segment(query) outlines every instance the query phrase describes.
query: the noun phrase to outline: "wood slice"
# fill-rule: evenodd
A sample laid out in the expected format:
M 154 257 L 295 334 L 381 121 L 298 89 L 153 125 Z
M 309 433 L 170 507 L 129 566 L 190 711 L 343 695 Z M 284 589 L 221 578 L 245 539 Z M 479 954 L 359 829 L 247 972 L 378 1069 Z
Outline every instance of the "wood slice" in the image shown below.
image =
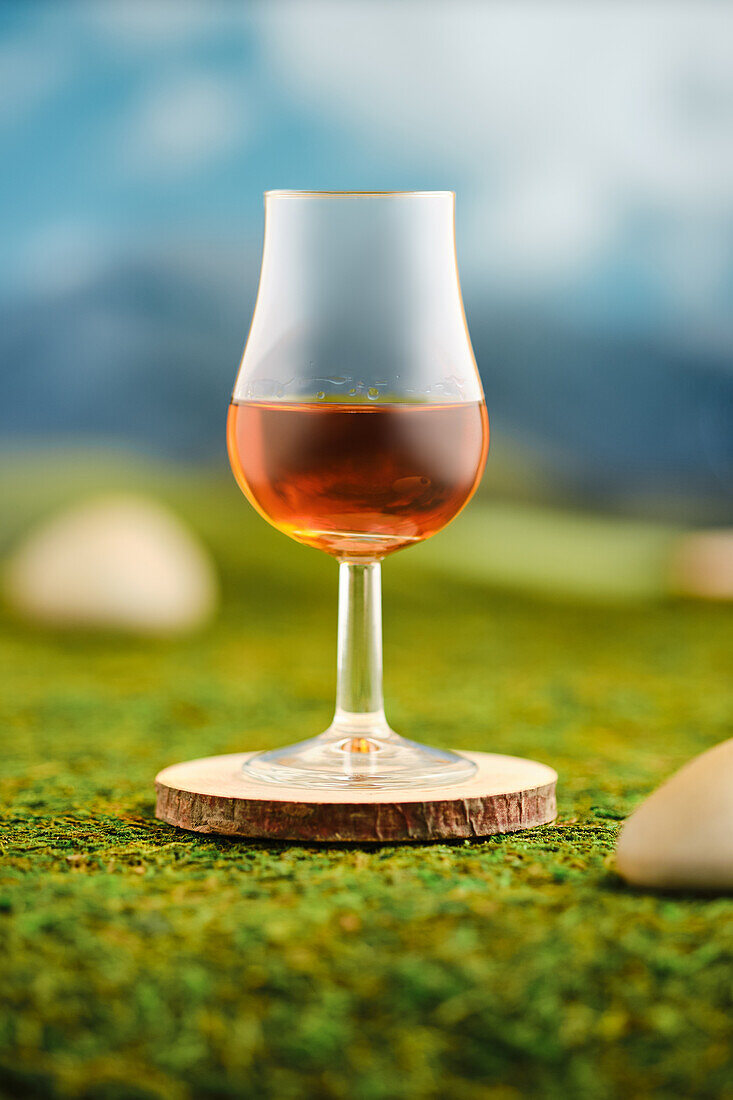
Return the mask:
M 478 772 L 466 782 L 446 787 L 380 790 L 318 790 L 262 783 L 242 774 L 242 766 L 252 753 L 222 755 L 175 764 L 160 772 L 155 779 L 157 795 L 156 816 L 162 821 L 195 832 L 305 842 L 416 842 L 480 837 L 526 829 L 551 822 L 556 817 L 556 772 L 546 765 L 522 758 L 468 751 L 463 754 L 478 764 Z

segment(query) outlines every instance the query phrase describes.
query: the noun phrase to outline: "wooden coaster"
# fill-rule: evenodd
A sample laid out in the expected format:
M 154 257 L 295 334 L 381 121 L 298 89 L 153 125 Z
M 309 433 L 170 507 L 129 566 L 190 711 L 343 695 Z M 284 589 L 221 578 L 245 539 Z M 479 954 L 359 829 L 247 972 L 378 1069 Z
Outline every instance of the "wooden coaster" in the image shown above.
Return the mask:
M 470 780 L 448 787 L 379 790 L 318 790 L 265 784 L 242 774 L 242 766 L 252 753 L 222 755 L 175 764 L 160 772 L 155 779 L 157 795 L 156 816 L 165 822 L 194 832 L 306 842 L 415 842 L 479 837 L 522 830 L 551 822 L 556 817 L 556 772 L 546 765 L 522 758 L 468 751 L 463 754 L 476 763 L 479 771 Z

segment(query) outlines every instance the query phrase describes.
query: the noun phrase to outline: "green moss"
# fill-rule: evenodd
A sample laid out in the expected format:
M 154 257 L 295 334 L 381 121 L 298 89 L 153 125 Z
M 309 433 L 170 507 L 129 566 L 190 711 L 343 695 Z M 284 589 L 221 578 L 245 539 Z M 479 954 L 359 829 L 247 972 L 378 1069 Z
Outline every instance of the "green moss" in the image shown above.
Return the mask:
M 691 756 L 729 735 L 731 614 L 724 608 L 669 603 L 603 610 L 512 599 L 435 573 L 420 549 L 397 557 L 385 566 L 386 684 L 391 719 L 406 734 L 437 743 L 528 755 L 553 763 L 560 773 L 560 819 L 555 826 L 486 842 L 404 848 L 302 848 L 195 837 L 154 821 L 152 776 L 176 759 L 285 743 L 326 725 L 334 686 L 335 568 L 325 557 L 291 544 L 252 515 L 232 487 L 157 478 L 155 487 L 189 515 L 215 551 L 224 575 L 225 605 L 217 623 L 197 638 L 160 642 L 37 633 L 5 618 L 0 640 L 2 852 L 0 895 L 0 1086 L 8 1097 L 82 1097 L 88 1100 L 264 1096 L 416 1100 L 423 1097 L 512 1098 L 720 1097 L 733 1095 L 729 1036 L 733 1009 L 733 899 L 655 896 L 627 890 L 613 874 L 611 857 L 620 820 L 659 780 Z

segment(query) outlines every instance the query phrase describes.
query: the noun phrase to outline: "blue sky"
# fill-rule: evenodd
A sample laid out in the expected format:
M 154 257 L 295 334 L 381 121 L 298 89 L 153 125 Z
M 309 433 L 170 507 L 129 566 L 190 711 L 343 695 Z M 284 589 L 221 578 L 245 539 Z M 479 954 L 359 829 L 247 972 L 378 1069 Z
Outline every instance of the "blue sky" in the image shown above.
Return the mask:
M 191 245 L 226 249 L 259 241 L 265 188 L 454 188 L 457 192 L 459 255 L 467 296 L 540 300 L 559 313 L 598 323 L 674 330 L 681 320 L 727 341 L 733 266 L 733 9 L 725 3 L 647 2 L 643 4 L 505 3 L 276 0 L 258 5 L 177 0 L 103 0 L 97 3 L 11 3 L 0 8 L 0 149 L 5 170 L 0 178 L 0 230 L 5 247 L 0 282 L 5 291 L 31 293 L 87 278 L 125 253 Z
M 444 186 L 453 177 L 448 169 L 421 171 L 416 166 L 379 164 L 360 137 L 303 105 L 282 82 L 264 54 L 258 9 L 227 7 L 165 4 L 138 5 L 8 5 L 3 8 L 0 77 L 5 75 L 8 93 L 0 133 L 3 161 L 12 167 L 0 182 L 2 229 L 9 261 L 4 278 L 43 282 L 45 273 L 36 269 L 46 247 L 60 267 L 88 262 L 139 243 L 143 247 L 177 238 L 257 238 L 261 232 L 262 191 L 279 186 L 317 188 Z
M 0 413 L 0 428 L 18 434 L 95 433 L 147 446 L 161 440 L 162 397 L 176 390 L 176 416 L 166 421 L 171 450 L 221 451 L 221 419 L 250 319 L 261 250 L 264 189 L 455 189 L 458 256 L 467 313 L 499 440 L 513 440 L 597 485 L 639 484 L 640 470 L 670 486 L 726 485 L 730 468 L 730 396 L 733 375 L 733 6 L 721 0 L 596 0 L 591 5 L 572 0 L 273 0 L 246 4 L 230 0 L 6 0 L 0 7 L 0 360 L 14 367 Z

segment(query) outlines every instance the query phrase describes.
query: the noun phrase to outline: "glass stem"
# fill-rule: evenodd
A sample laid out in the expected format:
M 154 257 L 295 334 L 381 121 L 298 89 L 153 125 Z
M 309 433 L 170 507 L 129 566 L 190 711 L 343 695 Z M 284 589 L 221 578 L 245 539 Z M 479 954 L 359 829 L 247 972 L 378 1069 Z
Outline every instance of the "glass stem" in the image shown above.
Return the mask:
M 378 730 L 382 736 L 391 734 L 384 718 L 382 681 L 381 564 L 377 561 L 360 562 L 344 561 L 339 564 L 338 653 L 336 710 L 331 731 L 364 732 Z

